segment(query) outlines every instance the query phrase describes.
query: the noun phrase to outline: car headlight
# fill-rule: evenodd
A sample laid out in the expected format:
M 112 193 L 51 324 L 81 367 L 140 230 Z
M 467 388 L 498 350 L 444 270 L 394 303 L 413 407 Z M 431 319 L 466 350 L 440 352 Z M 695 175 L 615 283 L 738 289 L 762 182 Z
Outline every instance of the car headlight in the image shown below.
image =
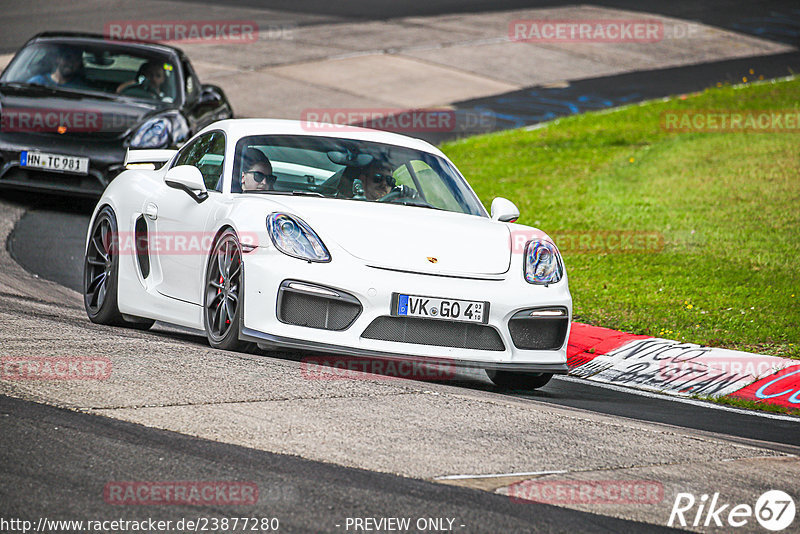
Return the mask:
M 171 121 L 165 117 L 156 117 L 148 120 L 138 128 L 132 137 L 130 143 L 130 148 L 162 148 L 168 146 L 171 132 Z
M 313 262 L 328 262 L 332 259 L 325 246 L 313 230 L 301 219 L 282 213 L 272 213 L 267 218 L 267 229 L 273 244 L 282 252 L 290 256 Z
M 563 276 L 563 268 L 561 258 L 557 248 L 551 241 L 543 239 L 536 239 L 528 242 L 525 249 L 524 264 L 524 275 L 527 282 L 533 284 L 545 285 L 559 282 Z

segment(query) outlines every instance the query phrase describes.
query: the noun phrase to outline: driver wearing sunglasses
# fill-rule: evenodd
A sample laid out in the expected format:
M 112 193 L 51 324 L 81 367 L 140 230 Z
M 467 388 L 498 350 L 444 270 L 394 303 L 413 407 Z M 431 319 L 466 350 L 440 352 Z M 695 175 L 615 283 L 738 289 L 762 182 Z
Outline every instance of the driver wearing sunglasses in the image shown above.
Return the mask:
M 392 169 L 384 163 L 379 163 L 376 165 L 372 165 L 364 169 L 359 177 L 364 187 L 364 194 L 367 200 L 377 200 L 390 193 L 396 184 Z
M 272 166 L 266 155 L 261 151 L 253 147 L 249 147 L 244 151 L 241 178 L 242 191 L 270 191 L 274 189 L 274 184 L 277 178 L 272 172 Z

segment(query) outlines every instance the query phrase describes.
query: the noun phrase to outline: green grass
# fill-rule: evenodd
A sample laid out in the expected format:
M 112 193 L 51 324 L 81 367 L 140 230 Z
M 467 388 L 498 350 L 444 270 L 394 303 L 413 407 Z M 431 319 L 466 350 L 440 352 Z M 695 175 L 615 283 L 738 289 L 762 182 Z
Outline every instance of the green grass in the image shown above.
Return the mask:
M 800 416 L 800 409 L 788 408 L 780 405 L 763 402 L 753 401 L 732 396 L 712 397 L 702 396 L 694 396 L 694 398 L 723 405 L 746 409 L 762 411 L 766 412 Z
M 442 147 L 488 205 L 495 196 L 507 197 L 517 204 L 522 214 L 519 222 L 547 231 L 559 243 L 559 234 L 629 231 L 661 233 L 665 244 L 659 252 L 587 253 L 568 246 L 563 252 L 574 302 L 575 320 L 636 333 L 800 359 L 800 150 L 800 133 L 673 133 L 660 128 L 660 113 L 667 110 L 800 109 L 800 78 L 739 87 L 726 86 L 667 101 L 655 101 L 614 111 L 571 116 L 530 131 L 514 130 L 447 143 Z

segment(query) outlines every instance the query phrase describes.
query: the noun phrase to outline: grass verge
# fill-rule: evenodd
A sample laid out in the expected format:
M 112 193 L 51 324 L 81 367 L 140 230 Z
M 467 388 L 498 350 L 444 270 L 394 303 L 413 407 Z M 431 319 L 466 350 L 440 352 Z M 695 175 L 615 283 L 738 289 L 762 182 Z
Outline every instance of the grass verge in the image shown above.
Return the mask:
M 732 396 L 711 397 L 703 396 L 696 396 L 692 398 L 723 405 L 746 409 L 762 411 L 772 413 L 777 413 L 798 416 L 800 416 L 800 409 L 794 409 L 775 404 L 753 401 Z
M 800 359 L 800 148 L 800 127 L 793 133 L 676 133 L 661 127 L 662 112 L 693 110 L 800 110 L 800 78 L 742 86 L 725 86 L 663 101 L 655 101 L 610 112 L 589 113 L 560 119 L 533 130 L 513 130 L 447 143 L 442 148 L 457 165 L 483 200 L 504 196 L 517 203 L 522 215 L 519 222 L 547 231 L 561 247 L 568 273 L 576 321 L 642 334 Z M 658 246 L 620 250 L 610 236 L 641 234 L 660 236 Z

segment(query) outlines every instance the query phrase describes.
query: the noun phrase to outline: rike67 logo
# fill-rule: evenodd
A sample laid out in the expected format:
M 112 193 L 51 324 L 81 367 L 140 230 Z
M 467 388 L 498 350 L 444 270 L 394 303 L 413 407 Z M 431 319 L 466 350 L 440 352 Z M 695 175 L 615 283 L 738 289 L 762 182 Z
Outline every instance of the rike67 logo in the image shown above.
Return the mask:
M 765 529 L 776 532 L 784 530 L 794 523 L 796 512 L 795 502 L 791 496 L 780 490 L 769 490 L 761 495 L 757 500 L 754 507 L 748 504 L 739 504 L 733 505 L 722 500 L 718 491 L 709 498 L 708 494 L 701 495 L 699 499 L 690 493 L 677 493 L 667 526 L 717 527 L 734 528 L 747 526 L 753 518 Z

